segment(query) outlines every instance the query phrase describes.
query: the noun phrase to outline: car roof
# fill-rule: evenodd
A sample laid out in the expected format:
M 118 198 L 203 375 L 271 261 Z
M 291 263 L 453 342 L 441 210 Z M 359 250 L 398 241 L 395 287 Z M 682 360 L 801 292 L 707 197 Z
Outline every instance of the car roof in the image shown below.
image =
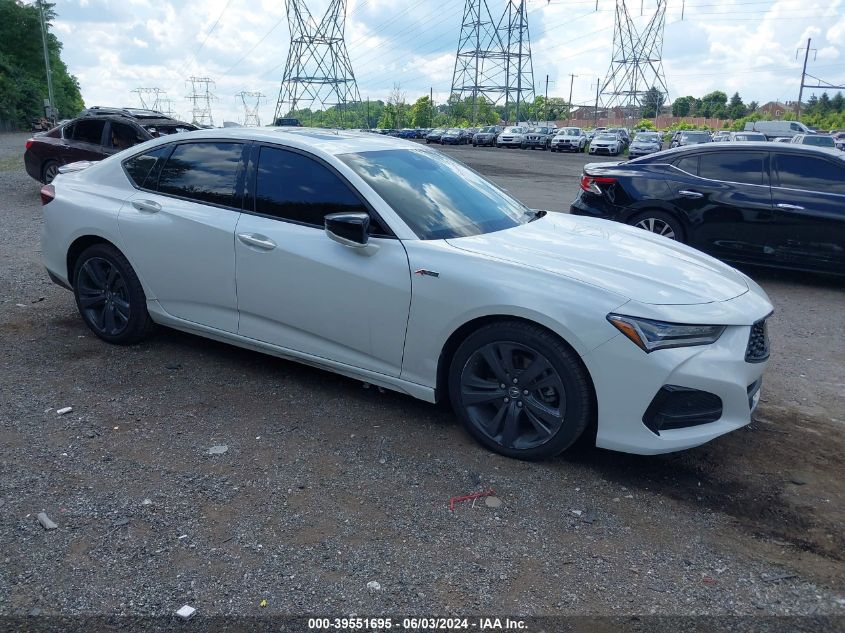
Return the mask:
M 322 128 L 292 127 L 275 127 L 253 128 L 242 127 L 240 128 L 223 128 L 203 129 L 180 134 L 178 140 L 194 139 L 211 139 L 282 143 L 304 149 L 311 149 L 331 155 L 390 149 L 425 149 L 417 143 L 396 137 L 351 130 L 341 130 Z M 160 137 L 165 142 L 177 140 L 176 138 Z
M 730 143 L 709 143 L 673 148 L 635 160 L 645 162 L 660 162 L 665 158 L 670 159 L 686 153 L 719 152 L 730 151 L 747 151 L 751 149 L 774 151 L 781 153 L 788 152 L 807 155 L 813 155 L 824 154 L 828 156 L 845 162 L 845 152 L 832 148 L 821 147 L 790 143 L 786 144 L 780 143 L 776 144 L 768 141 L 749 141 L 736 144 Z

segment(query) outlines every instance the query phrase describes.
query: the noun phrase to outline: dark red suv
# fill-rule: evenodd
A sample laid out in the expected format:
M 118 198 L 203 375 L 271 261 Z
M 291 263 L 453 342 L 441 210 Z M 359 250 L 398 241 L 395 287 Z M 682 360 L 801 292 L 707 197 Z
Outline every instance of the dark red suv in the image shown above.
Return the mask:
M 60 166 L 77 161 L 96 161 L 135 145 L 160 136 L 195 130 L 196 126 L 172 118 L 153 110 L 92 107 L 84 111 L 76 118 L 27 140 L 24 158 L 26 170 L 31 177 L 46 184 L 50 183 L 56 175 Z

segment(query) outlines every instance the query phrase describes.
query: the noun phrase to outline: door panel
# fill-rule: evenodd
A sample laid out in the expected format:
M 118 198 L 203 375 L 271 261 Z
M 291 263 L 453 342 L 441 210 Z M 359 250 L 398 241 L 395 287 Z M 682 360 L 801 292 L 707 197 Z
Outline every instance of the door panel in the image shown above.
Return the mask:
M 240 212 L 140 190 L 125 203 L 119 214 L 119 226 L 125 245 L 126 255 L 166 312 L 176 317 L 229 332 L 237 332 L 237 309 L 234 262 L 234 233 Z
M 845 168 L 827 158 L 790 154 L 777 154 L 775 158 L 775 185 L 772 190 L 775 216 L 774 227 L 776 238 L 776 250 L 775 257 L 779 263 L 790 266 L 809 267 L 838 272 L 845 270 Z
M 699 176 L 687 171 L 696 169 L 689 157 L 683 159 L 682 171 L 675 171 L 670 183 L 674 195 L 673 204 L 687 216 L 690 226 L 689 244 L 720 257 L 742 259 L 758 259 L 770 257 L 773 250 L 770 233 L 773 216 L 771 193 L 768 181 L 767 155 L 763 152 L 733 152 L 724 153 L 707 152 L 700 155 L 701 164 L 697 166 Z M 748 173 L 753 166 L 758 170 L 755 177 Z M 720 165 L 720 169 L 713 169 L 716 162 Z M 741 178 L 747 182 L 734 182 Z M 737 160 L 739 153 L 745 155 Z
M 240 316 L 239 334 L 272 344 L 392 376 L 399 376 L 411 295 L 409 264 L 405 250 L 398 239 L 373 237 L 366 248 L 347 247 L 330 239 L 321 228 L 243 213 L 236 228 L 237 293 Z
M 100 120 L 83 118 L 76 121 L 65 129 L 59 150 L 60 162 L 64 164 L 85 160 L 98 161 L 104 157 L 102 142 L 106 121 Z

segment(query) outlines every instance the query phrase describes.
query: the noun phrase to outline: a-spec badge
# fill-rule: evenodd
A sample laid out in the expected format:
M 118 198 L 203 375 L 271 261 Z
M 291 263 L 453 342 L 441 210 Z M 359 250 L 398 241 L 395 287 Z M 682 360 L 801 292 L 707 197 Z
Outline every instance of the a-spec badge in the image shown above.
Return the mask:
M 421 276 L 429 276 L 437 278 L 441 274 L 438 272 L 432 271 L 425 269 L 417 269 L 414 274 Z

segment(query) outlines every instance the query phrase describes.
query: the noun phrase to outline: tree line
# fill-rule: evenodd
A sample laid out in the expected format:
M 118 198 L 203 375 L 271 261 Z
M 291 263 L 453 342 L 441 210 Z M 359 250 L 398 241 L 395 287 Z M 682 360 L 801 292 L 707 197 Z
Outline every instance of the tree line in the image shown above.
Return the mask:
M 36 4 L 28 5 L 18 0 L 0 0 L 0 119 L 28 127 L 30 118 L 44 116 L 44 101 L 48 96 L 39 11 Z M 62 45 L 54 35 L 48 32 L 47 39 L 54 95 L 54 105 L 58 110 L 61 117 L 74 117 L 84 106 L 77 79 L 68 73 L 67 68 L 61 58 Z M 44 3 L 45 21 L 50 22 L 55 18 L 54 4 Z

